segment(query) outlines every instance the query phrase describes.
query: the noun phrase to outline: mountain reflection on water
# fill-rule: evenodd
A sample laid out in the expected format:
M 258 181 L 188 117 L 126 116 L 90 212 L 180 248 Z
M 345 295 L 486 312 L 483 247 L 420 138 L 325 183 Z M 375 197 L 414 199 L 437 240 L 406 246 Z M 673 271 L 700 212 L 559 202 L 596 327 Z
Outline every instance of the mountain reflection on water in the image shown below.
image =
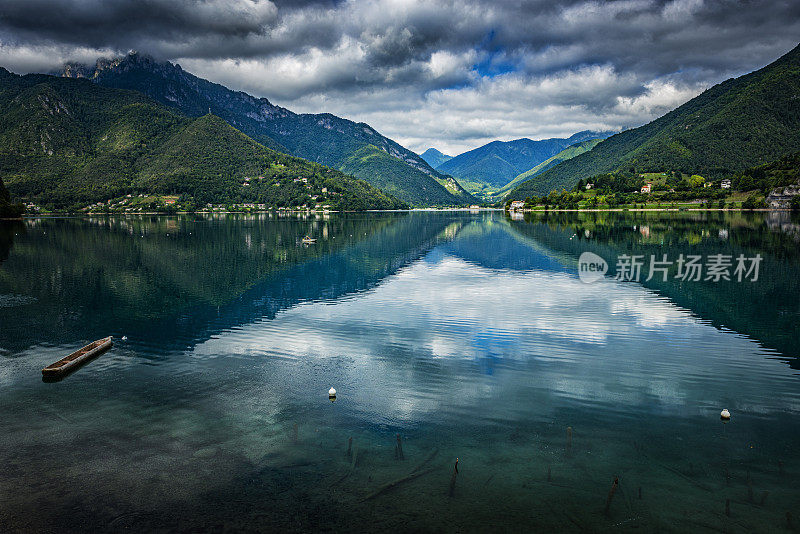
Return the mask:
M 508 530 L 771 531 L 786 527 L 786 514 L 800 497 L 795 480 L 800 471 L 800 391 L 797 386 L 797 325 L 800 298 L 797 218 L 787 214 L 693 213 L 549 213 L 513 219 L 501 213 L 416 212 L 288 217 L 273 216 L 42 218 L 0 227 L 0 503 L 0 530 L 25 531 L 411 530 L 438 531 Z M 619 282 L 613 279 L 613 259 L 622 254 L 762 254 L 758 282 Z M 112 333 L 116 347 L 60 383 L 42 383 L 39 369 L 86 342 Z M 578 280 L 577 259 L 588 250 L 610 261 L 611 275 L 589 285 Z M 621 484 L 607 515 L 602 509 L 615 475 Z M 734 414 L 729 425 L 718 421 L 723 406 Z M 397 435 L 401 436 L 405 460 L 396 459 Z M 325 393 L 332 385 L 340 394 L 332 404 Z M 458 479 L 451 479 L 455 457 L 460 458 Z M 305 234 L 318 238 L 313 246 L 300 242 Z M 732 515 L 724 515 L 725 500 L 731 500 Z

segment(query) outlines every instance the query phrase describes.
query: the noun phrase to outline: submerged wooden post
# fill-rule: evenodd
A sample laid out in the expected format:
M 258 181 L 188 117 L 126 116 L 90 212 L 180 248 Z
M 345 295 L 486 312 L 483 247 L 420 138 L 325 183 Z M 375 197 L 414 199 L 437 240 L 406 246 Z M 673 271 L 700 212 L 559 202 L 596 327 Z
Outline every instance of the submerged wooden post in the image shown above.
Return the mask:
M 572 443 L 572 427 L 568 426 L 566 430 L 567 439 L 566 446 L 566 450 L 567 454 L 571 453 Z
M 358 451 L 357 447 L 353 447 L 352 454 L 350 470 L 351 472 L 354 470 L 357 463 L 357 455 Z
M 401 460 L 404 460 L 404 456 L 402 446 L 401 436 L 398 432 L 396 436 L 395 459 Z
M 615 476 L 613 483 L 608 495 L 607 500 L 604 512 L 607 516 L 609 514 L 610 508 L 611 503 L 617 488 L 619 484 L 618 476 Z
M 449 489 L 449 497 L 453 497 L 458 472 L 458 468 L 459 458 L 457 458 L 454 467 L 451 477 Z
M 347 458 L 350 459 L 352 458 L 352 448 L 353 438 L 351 437 L 349 437 L 348 442 L 347 453 Z

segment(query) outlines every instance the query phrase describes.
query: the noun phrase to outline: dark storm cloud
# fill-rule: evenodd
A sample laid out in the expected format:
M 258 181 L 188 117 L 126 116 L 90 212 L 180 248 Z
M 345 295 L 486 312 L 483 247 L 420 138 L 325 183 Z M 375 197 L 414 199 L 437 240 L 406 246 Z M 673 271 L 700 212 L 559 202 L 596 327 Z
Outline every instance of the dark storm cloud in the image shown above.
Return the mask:
M 203 77 L 264 96 L 300 111 L 329 111 L 365 121 L 419 150 L 432 143 L 452 152 L 496 138 L 557 136 L 588 127 L 615 128 L 638 125 L 677 105 L 714 83 L 764 65 L 796 45 L 800 35 L 800 3 L 795 0 L 559 0 L 504 1 L 476 0 L 352 0 L 348 1 L 154 0 L 5 0 L 0 11 L 0 64 L 18 71 L 49 70 L 67 59 L 87 60 L 137 49 L 175 62 Z

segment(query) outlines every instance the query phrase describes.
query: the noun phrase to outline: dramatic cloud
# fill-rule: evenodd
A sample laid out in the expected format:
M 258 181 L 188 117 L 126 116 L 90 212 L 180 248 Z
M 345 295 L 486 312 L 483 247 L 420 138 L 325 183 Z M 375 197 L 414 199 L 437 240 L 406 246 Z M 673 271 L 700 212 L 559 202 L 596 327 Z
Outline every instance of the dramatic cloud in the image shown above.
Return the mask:
M 298 112 L 330 112 L 367 123 L 418 152 L 431 145 L 453 154 L 495 139 L 567 135 L 583 129 L 618 129 L 640 125 L 691 98 L 712 84 L 763 66 L 797 45 L 800 28 L 800 4 L 794 0 L 625 0 L 607 1 L 575 0 L 487 1 L 409 0 L 289 1 L 237 0 L 5 0 L 0 14 L 0 64 L 16 72 L 48 71 L 71 59 L 85 62 L 135 49 L 175 62 L 198 75 L 266 98 Z

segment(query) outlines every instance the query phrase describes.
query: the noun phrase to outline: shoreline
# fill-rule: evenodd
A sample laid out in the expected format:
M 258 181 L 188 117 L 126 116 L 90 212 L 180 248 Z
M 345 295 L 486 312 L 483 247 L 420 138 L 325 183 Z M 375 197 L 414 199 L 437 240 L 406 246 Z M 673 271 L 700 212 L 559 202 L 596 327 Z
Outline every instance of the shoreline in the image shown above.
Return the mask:
M 789 208 L 753 208 L 749 209 L 737 208 L 594 208 L 592 209 L 549 209 L 545 210 L 527 209 L 511 211 L 506 211 L 509 213 L 537 213 L 560 212 L 628 212 L 638 211 L 659 212 L 688 212 L 713 211 L 736 212 L 790 212 L 795 211 Z
M 45 217 L 78 217 L 101 216 L 167 216 L 200 215 L 260 215 L 264 214 L 307 215 L 318 215 L 372 213 L 452 212 L 502 212 L 510 215 L 521 214 L 542 214 L 558 212 L 592 213 L 609 212 L 753 212 L 791 212 L 796 211 L 788 208 L 755 208 L 751 209 L 733 208 L 604 208 L 582 209 L 527 209 L 510 211 L 499 208 L 413 208 L 404 210 L 327 211 L 323 212 L 311 211 L 289 211 L 277 212 L 268 210 L 244 212 L 237 211 L 193 212 L 184 211 L 171 213 L 161 212 L 140 212 L 132 213 L 100 212 L 84 213 L 62 212 L 53 212 L 34 214 L 25 214 L 18 218 L 0 218 L 0 221 L 23 221 L 27 219 Z

